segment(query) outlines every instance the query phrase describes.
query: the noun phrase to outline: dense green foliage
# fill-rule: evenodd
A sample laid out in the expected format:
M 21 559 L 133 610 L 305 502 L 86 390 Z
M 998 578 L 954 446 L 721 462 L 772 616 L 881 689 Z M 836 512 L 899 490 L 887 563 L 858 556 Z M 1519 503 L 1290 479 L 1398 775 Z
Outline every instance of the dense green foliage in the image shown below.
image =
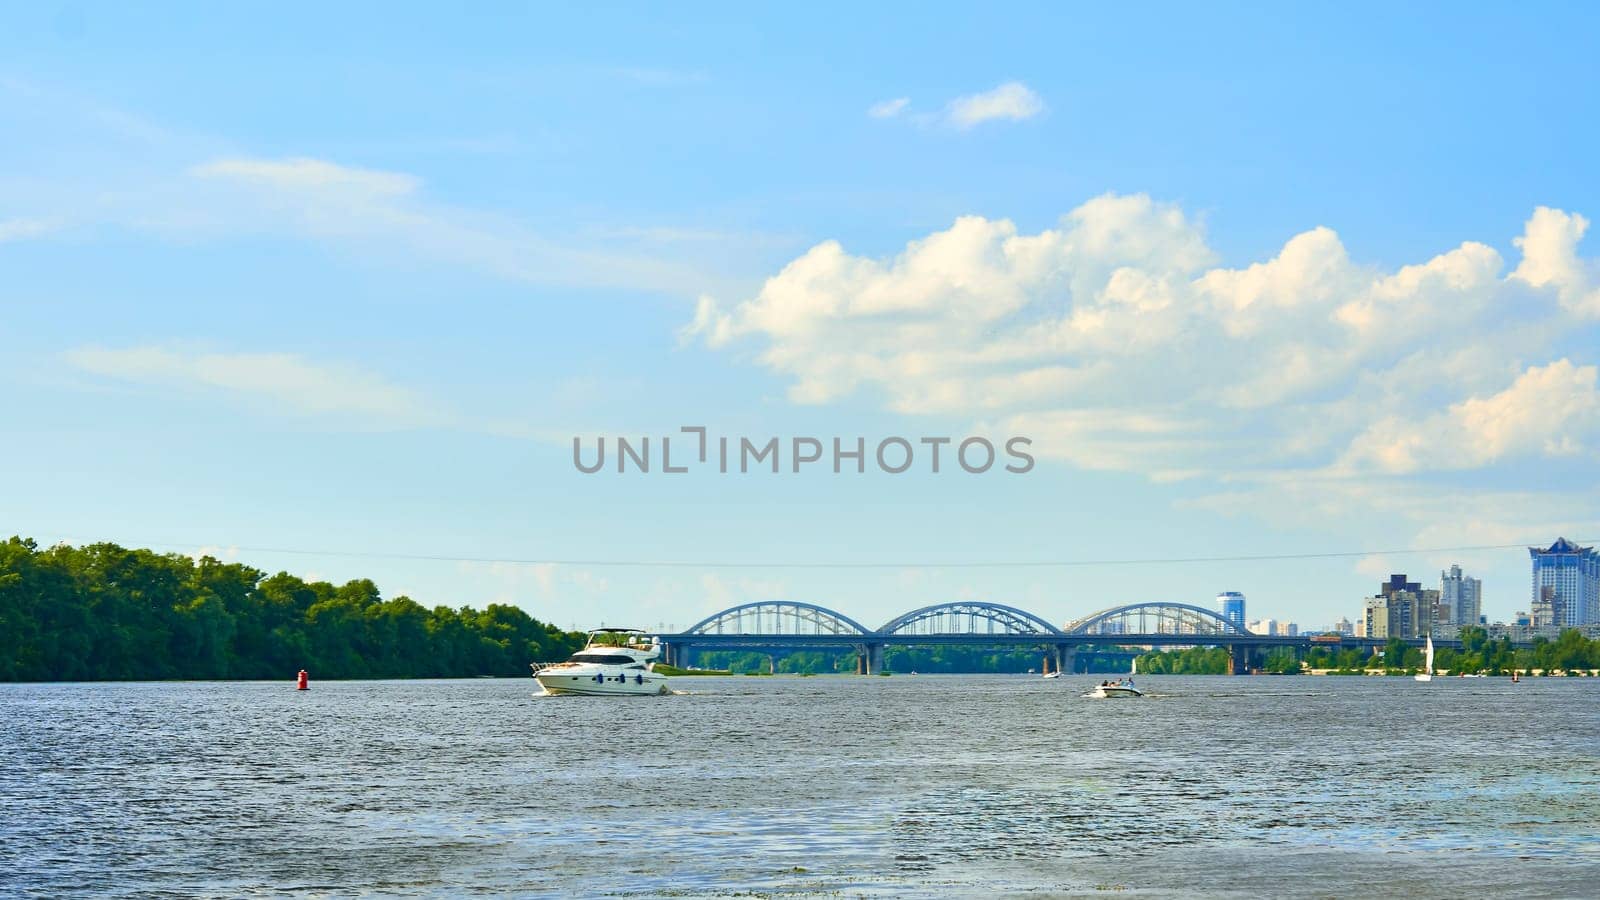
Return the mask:
M 799 673 L 818 674 L 855 672 L 856 655 L 852 652 L 798 651 L 769 654 L 751 651 L 694 651 L 693 665 L 702 669 L 725 670 L 738 674 L 767 672 L 771 666 L 779 673 Z
M 583 644 L 583 636 L 542 624 L 514 606 L 493 604 L 482 610 L 439 606 L 430 610 L 403 596 L 384 601 L 371 580 L 354 580 L 342 586 L 304 581 L 286 572 L 271 576 L 242 564 L 100 544 L 39 549 L 33 541 L 14 537 L 0 545 L 0 680 L 289 679 L 302 667 L 318 678 L 527 675 L 529 662 L 564 658 Z
M 1231 670 L 1231 656 L 1226 649 L 1217 647 L 1211 648 L 1196 647 L 1182 650 L 1152 652 L 1141 655 L 1138 659 L 1138 672 L 1146 674 L 1166 674 L 1215 675 L 1228 674 Z
M 1508 637 L 1491 642 L 1485 628 L 1468 626 L 1461 629 L 1462 648 L 1440 647 L 1435 652 L 1434 671 L 1452 674 L 1467 673 L 1508 674 L 1521 656 L 1529 666 L 1536 655 L 1534 650 L 1514 650 Z M 1425 663 L 1424 650 L 1392 637 L 1380 653 L 1348 648 L 1340 650 L 1318 647 L 1305 656 L 1305 663 L 1310 668 L 1352 673 L 1374 670 L 1390 672 L 1420 672 Z M 1576 630 L 1563 633 L 1562 641 L 1576 641 L 1600 647 L 1600 643 L 1587 641 Z M 1557 666 L 1539 666 L 1543 668 L 1561 668 Z
M 1219 647 L 1197 647 L 1180 650 L 1148 652 L 1139 656 L 1139 672 L 1150 674 L 1226 675 L 1232 671 L 1232 657 L 1227 649 Z M 1263 671 L 1276 674 L 1299 674 L 1302 668 L 1301 662 L 1293 648 L 1283 647 L 1270 652 L 1260 666 Z
M 1507 637 L 1492 641 L 1484 628 L 1469 625 L 1461 630 L 1462 649 L 1442 648 L 1435 653 L 1435 668 L 1442 671 L 1457 672 L 1482 672 L 1486 674 L 1506 674 L 1514 670 L 1529 674 L 1535 671 L 1574 673 L 1600 669 L 1600 640 L 1587 638 L 1576 629 L 1564 629 L 1553 642 L 1543 637 L 1534 637 L 1531 648 L 1515 649 Z M 1414 665 L 1421 666 L 1420 652 Z
M 1485 628 L 1469 626 L 1460 629 L 1461 648 L 1438 647 L 1435 654 L 1434 671 L 1446 674 L 1477 673 L 1505 676 L 1516 670 L 1522 673 L 1583 673 L 1600 669 L 1600 640 L 1588 639 L 1575 629 L 1563 630 L 1554 642 L 1539 636 L 1533 639 L 1531 648 L 1515 649 L 1508 637 L 1491 641 Z M 1263 671 L 1291 675 L 1309 669 L 1355 674 L 1366 672 L 1412 673 L 1420 671 L 1424 664 L 1424 650 L 1395 637 L 1380 652 L 1362 649 L 1315 646 L 1302 654 L 1288 647 L 1274 649 L 1260 664 Z M 1228 653 L 1220 648 L 1193 648 L 1189 649 L 1146 653 L 1139 657 L 1139 671 L 1154 674 L 1227 674 L 1230 670 Z

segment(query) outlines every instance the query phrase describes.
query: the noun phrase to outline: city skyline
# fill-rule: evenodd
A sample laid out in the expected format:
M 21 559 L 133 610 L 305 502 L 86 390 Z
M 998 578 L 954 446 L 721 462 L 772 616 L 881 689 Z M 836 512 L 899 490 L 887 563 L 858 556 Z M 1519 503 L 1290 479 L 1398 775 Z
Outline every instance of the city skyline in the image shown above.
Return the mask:
M 1026 29 L 973 10 L 945 10 L 938 31 L 910 31 L 894 10 L 850 8 L 848 30 L 813 12 L 768 9 L 686 23 L 675 11 L 491 8 L 471 19 L 290 5 L 277 17 L 224 7 L 192 9 L 179 29 L 129 8 L 0 12 L 0 376 L 11 400 L 0 460 L 20 475 L 0 501 L 0 529 L 48 543 L 108 541 L 234 560 L 336 582 L 365 577 L 429 606 L 510 603 L 560 625 L 688 620 L 742 601 L 796 598 L 883 619 L 915 603 L 986 598 L 1064 618 L 1134 599 L 1210 604 L 1217 591 L 1241 590 L 1256 613 L 1322 628 L 1393 572 L 1434 573 L 1456 564 L 1483 581 L 1482 612 L 1503 619 L 1527 607 L 1523 550 L 1425 551 L 1600 539 L 1600 255 L 1589 225 L 1600 209 L 1589 149 L 1597 139 L 1593 10 L 1455 17 L 1420 9 L 1296 10 L 1224 23 L 1203 10 L 1015 8 Z M 739 436 L 1028 436 L 1035 465 L 1027 474 L 907 471 L 586 475 L 572 466 L 573 437 L 663 438 L 688 423 Z M 936 567 L 928 564 L 1210 558 L 1186 565 Z M 1238 561 L 1390 548 L 1368 557 Z

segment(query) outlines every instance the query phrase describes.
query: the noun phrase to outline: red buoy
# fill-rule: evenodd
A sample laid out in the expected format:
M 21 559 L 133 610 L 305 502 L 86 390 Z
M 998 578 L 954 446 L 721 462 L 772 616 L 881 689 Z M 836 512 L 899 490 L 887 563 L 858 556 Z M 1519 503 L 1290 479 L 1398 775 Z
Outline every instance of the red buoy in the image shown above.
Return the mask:
M 308 674 L 306 670 L 303 669 L 299 671 L 297 678 L 297 685 L 296 689 L 301 691 L 308 690 Z

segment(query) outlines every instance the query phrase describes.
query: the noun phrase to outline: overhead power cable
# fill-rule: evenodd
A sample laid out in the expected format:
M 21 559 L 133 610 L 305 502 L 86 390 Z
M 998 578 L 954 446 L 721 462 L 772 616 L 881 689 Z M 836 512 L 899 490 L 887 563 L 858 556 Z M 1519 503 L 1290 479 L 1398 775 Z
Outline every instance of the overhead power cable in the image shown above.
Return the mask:
M 137 542 L 139 546 L 185 551 L 224 546 L 231 552 L 402 561 L 526 565 L 551 565 L 600 568 L 786 569 L 829 569 L 833 570 L 906 569 L 1058 568 L 1173 565 L 1237 562 L 1263 562 L 1476 552 L 1527 548 L 1541 545 L 1536 541 L 1503 544 L 1418 548 L 1399 548 L 1321 552 L 1174 557 L 1149 557 L 1019 560 L 964 560 L 826 561 L 776 560 L 759 561 L 529 557 L 491 557 L 348 550 L 231 545 L 212 542 Z

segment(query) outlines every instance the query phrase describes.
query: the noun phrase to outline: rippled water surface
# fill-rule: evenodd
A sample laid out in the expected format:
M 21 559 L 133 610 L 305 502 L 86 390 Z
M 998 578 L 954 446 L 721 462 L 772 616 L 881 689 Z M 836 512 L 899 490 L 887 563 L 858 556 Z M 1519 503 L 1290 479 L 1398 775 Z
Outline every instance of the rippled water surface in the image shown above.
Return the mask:
M 319 682 L 302 695 L 285 683 L 0 685 L 0 893 L 44 896 L 349 894 L 573 896 L 874 895 L 965 897 L 977 895 L 1458 896 L 1600 896 L 1600 682 L 1591 679 L 1445 680 L 1426 685 L 1395 678 L 1146 678 L 1147 700 L 1094 701 L 1079 697 L 1094 678 L 895 676 L 676 679 L 685 694 L 655 698 L 540 697 L 530 681 Z

